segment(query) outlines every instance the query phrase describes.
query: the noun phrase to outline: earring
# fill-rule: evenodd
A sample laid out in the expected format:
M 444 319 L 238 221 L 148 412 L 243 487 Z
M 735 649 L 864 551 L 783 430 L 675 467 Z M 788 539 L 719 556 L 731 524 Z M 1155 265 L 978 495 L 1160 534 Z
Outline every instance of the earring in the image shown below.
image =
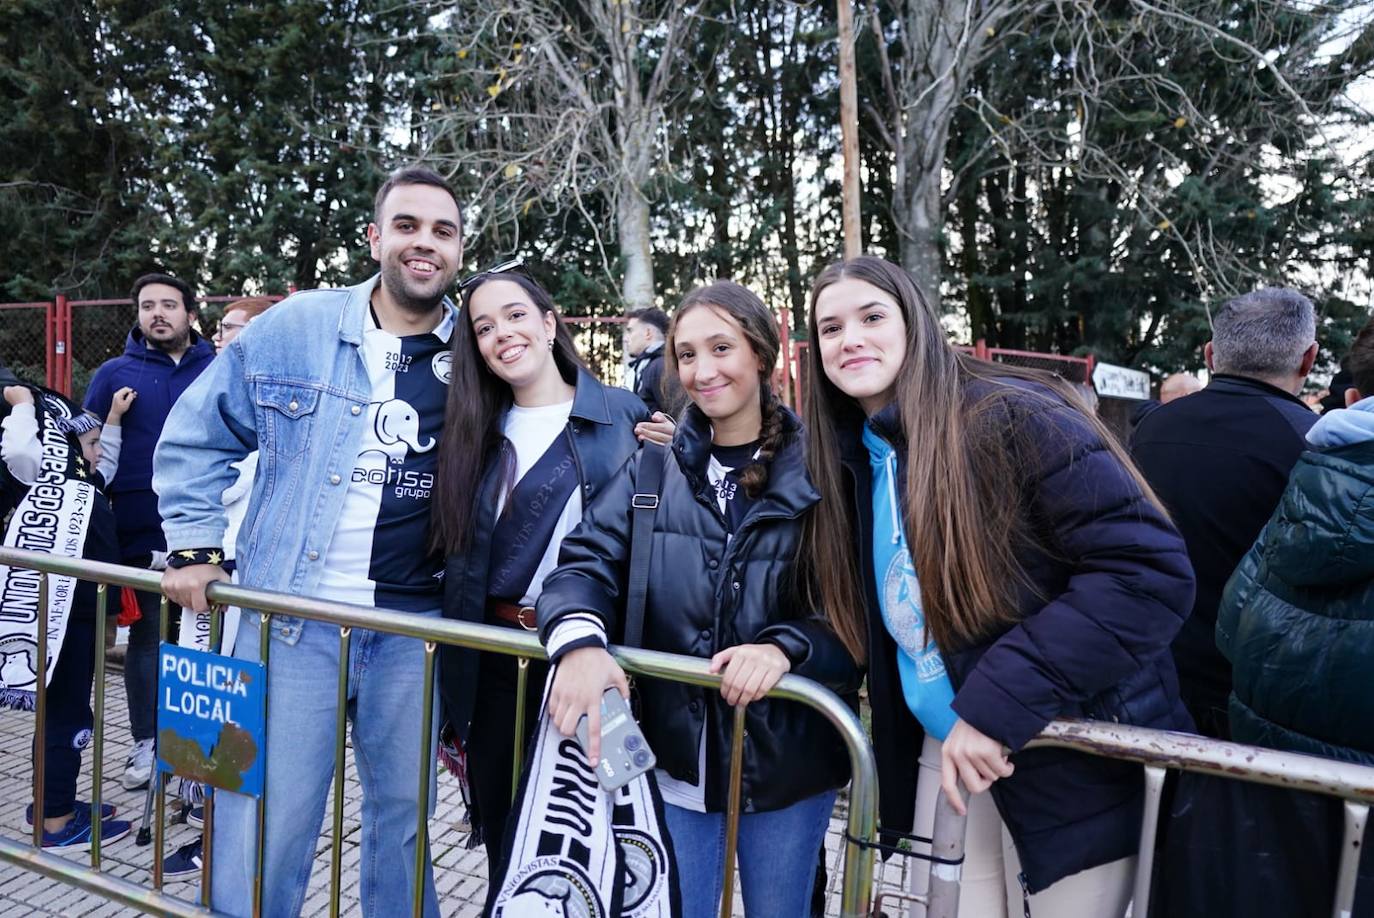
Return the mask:
M 554 340 L 551 338 L 547 340 L 547 345 L 549 350 L 552 351 L 554 344 Z

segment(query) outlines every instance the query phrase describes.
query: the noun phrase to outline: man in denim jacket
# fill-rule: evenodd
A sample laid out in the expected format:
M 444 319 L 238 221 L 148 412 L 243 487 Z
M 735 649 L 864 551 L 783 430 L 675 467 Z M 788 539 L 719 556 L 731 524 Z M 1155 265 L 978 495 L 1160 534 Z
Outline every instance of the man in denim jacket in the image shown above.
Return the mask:
M 442 563 L 428 549 L 429 508 L 451 361 L 448 340 L 457 314 L 445 295 L 462 261 L 461 214 L 455 195 L 439 175 L 414 166 L 394 173 L 379 191 L 367 238 L 381 274 L 351 288 L 298 293 L 254 322 L 216 360 L 175 406 L 156 451 L 154 480 L 170 554 L 163 590 L 188 609 L 206 610 L 206 585 L 227 578 L 220 566 L 226 518 L 220 495 L 236 478 L 232 464 L 256 448 L 261 453 L 254 488 L 236 546 L 239 578 L 245 586 L 437 616 L 442 596 Z M 269 666 L 262 914 L 296 916 L 301 910 L 333 772 L 339 629 L 286 616 L 271 616 Z M 352 635 L 349 658 L 348 708 L 362 789 L 361 901 L 365 915 L 389 913 L 412 901 L 416 829 L 416 766 L 422 759 L 420 730 L 423 648 L 418 640 L 359 630 Z M 251 910 L 259 844 L 254 801 L 237 793 L 216 795 L 212 907 L 239 915 Z M 235 655 L 258 658 L 260 616 L 243 615 Z M 438 915 L 432 872 L 425 864 L 425 915 Z

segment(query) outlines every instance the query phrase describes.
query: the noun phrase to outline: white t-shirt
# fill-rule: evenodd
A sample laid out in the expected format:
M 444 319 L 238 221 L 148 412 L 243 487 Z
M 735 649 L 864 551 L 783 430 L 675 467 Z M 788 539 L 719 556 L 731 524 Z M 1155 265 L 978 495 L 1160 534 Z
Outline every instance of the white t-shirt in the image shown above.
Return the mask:
M 516 485 L 539 460 L 558 437 L 565 434 L 573 401 L 537 407 L 511 406 L 503 422 L 503 433 L 514 447 L 516 459 L 515 480 Z M 581 522 L 583 509 L 581 487 L 575 487 L 562 510 L 552 535 L 520 606 L 533 606 L 541 593 L 543 580 L 556 567 L 561 540 Z M 503 489 L 498 502 L 498 516 L 504 507 L 507 494 Z
M 359 351 L 372 387 L 360 451 L 347 477 L 348 489 L 340 517 L 326 550 L 319 592 L 323 599 L 412 611 L 436 609 L 442 601 L 442 558 L 428 551 L 430 508 L 437 464 L 437 451 L 451 371 L 449 343 L 454 321 L 448 310 L 433 332 L 399 337 L 379 328 L 369 308 Z

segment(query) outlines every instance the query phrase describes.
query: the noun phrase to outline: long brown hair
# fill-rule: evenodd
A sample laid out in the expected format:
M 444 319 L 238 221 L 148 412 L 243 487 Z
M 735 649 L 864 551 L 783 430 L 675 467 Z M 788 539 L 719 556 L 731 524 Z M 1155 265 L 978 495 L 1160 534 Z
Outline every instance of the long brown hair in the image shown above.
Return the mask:
M 513 400 L 511 387 L 491 372 L 480 352 L 468 313 L 472 295 L 485 284 L 495 281 L 509 281 L 521 287 L 541 314 L 552 314 L 555 320 L 552 355 L 564 380 L 574 385 L 580 368 L 586 369 L 566 325 L 549 294 L 533 279 L 517 271 L 490 275 L 463 291 L 463 308 L 454 326 L 451 347 L 451 376 L 440 442 L 430 528 L 431 550 L 448 554 L 462 552 L 470 545 L 481 481 L 488 455 L 498 450 L 507 480 L 513 470 L 514 456 L 505 447 L 502 421 Z
M 830 381 L 823 367 L 816 322 L 816 301 L 821 292 L 842 278 L 867 282 L 895 299 L 907 324 L 904 358 L 895 382 L 895 399 L 909 452 L 906 466 L 904 523 L 920 589 L 926 625 L 938 647 L 949 650 L 985 639 L 1015 621 L 1016 596 L 1032 587 L 1017 560 L 1017 549 L 1033 540 L 1023 501 L 1030 457 L 1037 448 L 1024 424 L 1007 424 L 1012 415 L 1011 399 L 1043 403 L 1043 410 L 1077 412 L 1135 479 L 1147 501 L 1159 503 L 1116 439 L 1096 417 L 1086 413 L 1068 382 L 1043 371 L 982 361 L 954 350 L 932 309 L 908 273 L 878 257 L 863 256 L 829 265 L 817 276 L 811 292 L 807 365 L 810 388 L 805 406 L 809 472 L 823 499 L 809 518 L 808 551 L 816 579 L 816 604 L 826 609 L 835 631 L 856 659 L 864 660 L 867 640 L 865 602 L 856 552 L 853 494 L 847 493 L 841 466 L 841 430 L 858 430 L 865 417 L 858 404 Z M 987 391 L 970 405 L 968 387 L 979 380 Z M 1008 380 L 1034 381 L 1045 389 L 1012 386 Z
M 777 322 L 758 296 L 744 286 L 728 280 L 719 280 L 690 291 L 677 309 L 668 333 L 665 349 L 666 368 L 675 378 L 678 374 L 676 339 L 678 324 L 683 315 L 695 308 L 707 307 L 728 316 L 737 323 L 759 363 L 759 392 L 761 415 L 760 445 L 756 459 L 738 476 L 749 497 L 757 497 L 767 483 L 769 465 L 783 442 L 783 414 L 771 385 L 772 371 L 780 352 L 780 342 Z

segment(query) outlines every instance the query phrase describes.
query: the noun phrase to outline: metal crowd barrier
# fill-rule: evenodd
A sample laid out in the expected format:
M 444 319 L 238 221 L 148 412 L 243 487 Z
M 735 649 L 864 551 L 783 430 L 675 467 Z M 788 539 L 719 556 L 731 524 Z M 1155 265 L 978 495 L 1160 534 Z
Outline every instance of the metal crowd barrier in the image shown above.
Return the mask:
M 1352 914 L 1360 853 L 1374 793 L 1374 768 L 1310 755 L 1277 751 L 1192 735 L 1096 721 L 1060 721 L 1051 724 L 1030 746 L 1054 746 L 1141 764 L 1145 770 L 1145 802 L 1134 889 L 1132 918 L 1148 918 L 1155 846 L 1164 783 L 1167 770 L 1185 771 L 1335 797 L 1344 801 L 1344 832 L 1331 918 L 1347 918 Z
M 94 727 L 92 817 L 94 828 L 89 867 L 42 850 L 42 782 L 46 691 L 41 680 L 37 694 L 34 829 L 31 847 L 0 836 L 0 859 L 148 913 L 171 916 L 210 915 L 213 811 L 213 794 L 205 799 L 203 868 L 199 907 L 162 892 L 166 775 L 155 774 L 156 817 L 154 821 L 153 886 L 151 890 L 101 871 L 100 818 L 104 732 L 104 638 L 109 585 L 160 594 L 160 575 L 146 570 L 0 547 L 0 563 L 42 571 L 40 608 L 46 622 L 48 575 L 68 576 L 98 583 Z M 339 626 L 340 653 L 330 867 L 330 915 L 339 914 L 345 735 L 344 728 L 348 649 L 353 628 L 405 635 L 425 642 L 423 735 L 431 735 L 436 646 L 442 642 L 529 659 L 545 657 L 535 636 L 495 626 L 430 619 L 217 583 L 207 593 L 213 605 L 211 637 L 218 639 L 221 609 L 232 605 L 262 613 L 264 621 L 278 613 Z M 807 704 L 833 723 L 848 751 L 852 771 L 841 895 L 841 915 L 852 918 L 868 915 L 873 880 L 873 849 L 868 843 L 877 840 L 877 782 L 872 750 L 860 721 L 836 694 L 810 680 L 787 674 L 768 696 Z M 611 652 L 629 674 L 711 687 L 721 684 L 704 659 L 615 646 Z M 418 764 L 416 880 L 412 914 L 421 915 L 424 859 L 428 857 L 428 801 L 435 760 L 427 745 Z M 737 708 L 732 752 L 731 825 L 738 819 L 743 708 Z M 940 817 L 955 842 L 936 843 L 942 852 L 962 847 L 962 823 L 949 820 L 950 810 Z M 252 915 L 261 915 L 262 847 L 259 843 Z M 730 914 L 733 861 L 729 858 L 721 914 Z M 957 880 L 932 889 L 931 906 L 952 892 L 957 901 Z M 260 627 L 259 659 L 266 665 L 270 654 L 270 629 Z M 46 670 L 47 633 L 39 628 L 38 670 Z M 258 836 L 261 840 L 265 808 L 270 804 L 265 795 L 258 802 Z M 167 601 L 162 602 L 162 634 L 166 635 Z

